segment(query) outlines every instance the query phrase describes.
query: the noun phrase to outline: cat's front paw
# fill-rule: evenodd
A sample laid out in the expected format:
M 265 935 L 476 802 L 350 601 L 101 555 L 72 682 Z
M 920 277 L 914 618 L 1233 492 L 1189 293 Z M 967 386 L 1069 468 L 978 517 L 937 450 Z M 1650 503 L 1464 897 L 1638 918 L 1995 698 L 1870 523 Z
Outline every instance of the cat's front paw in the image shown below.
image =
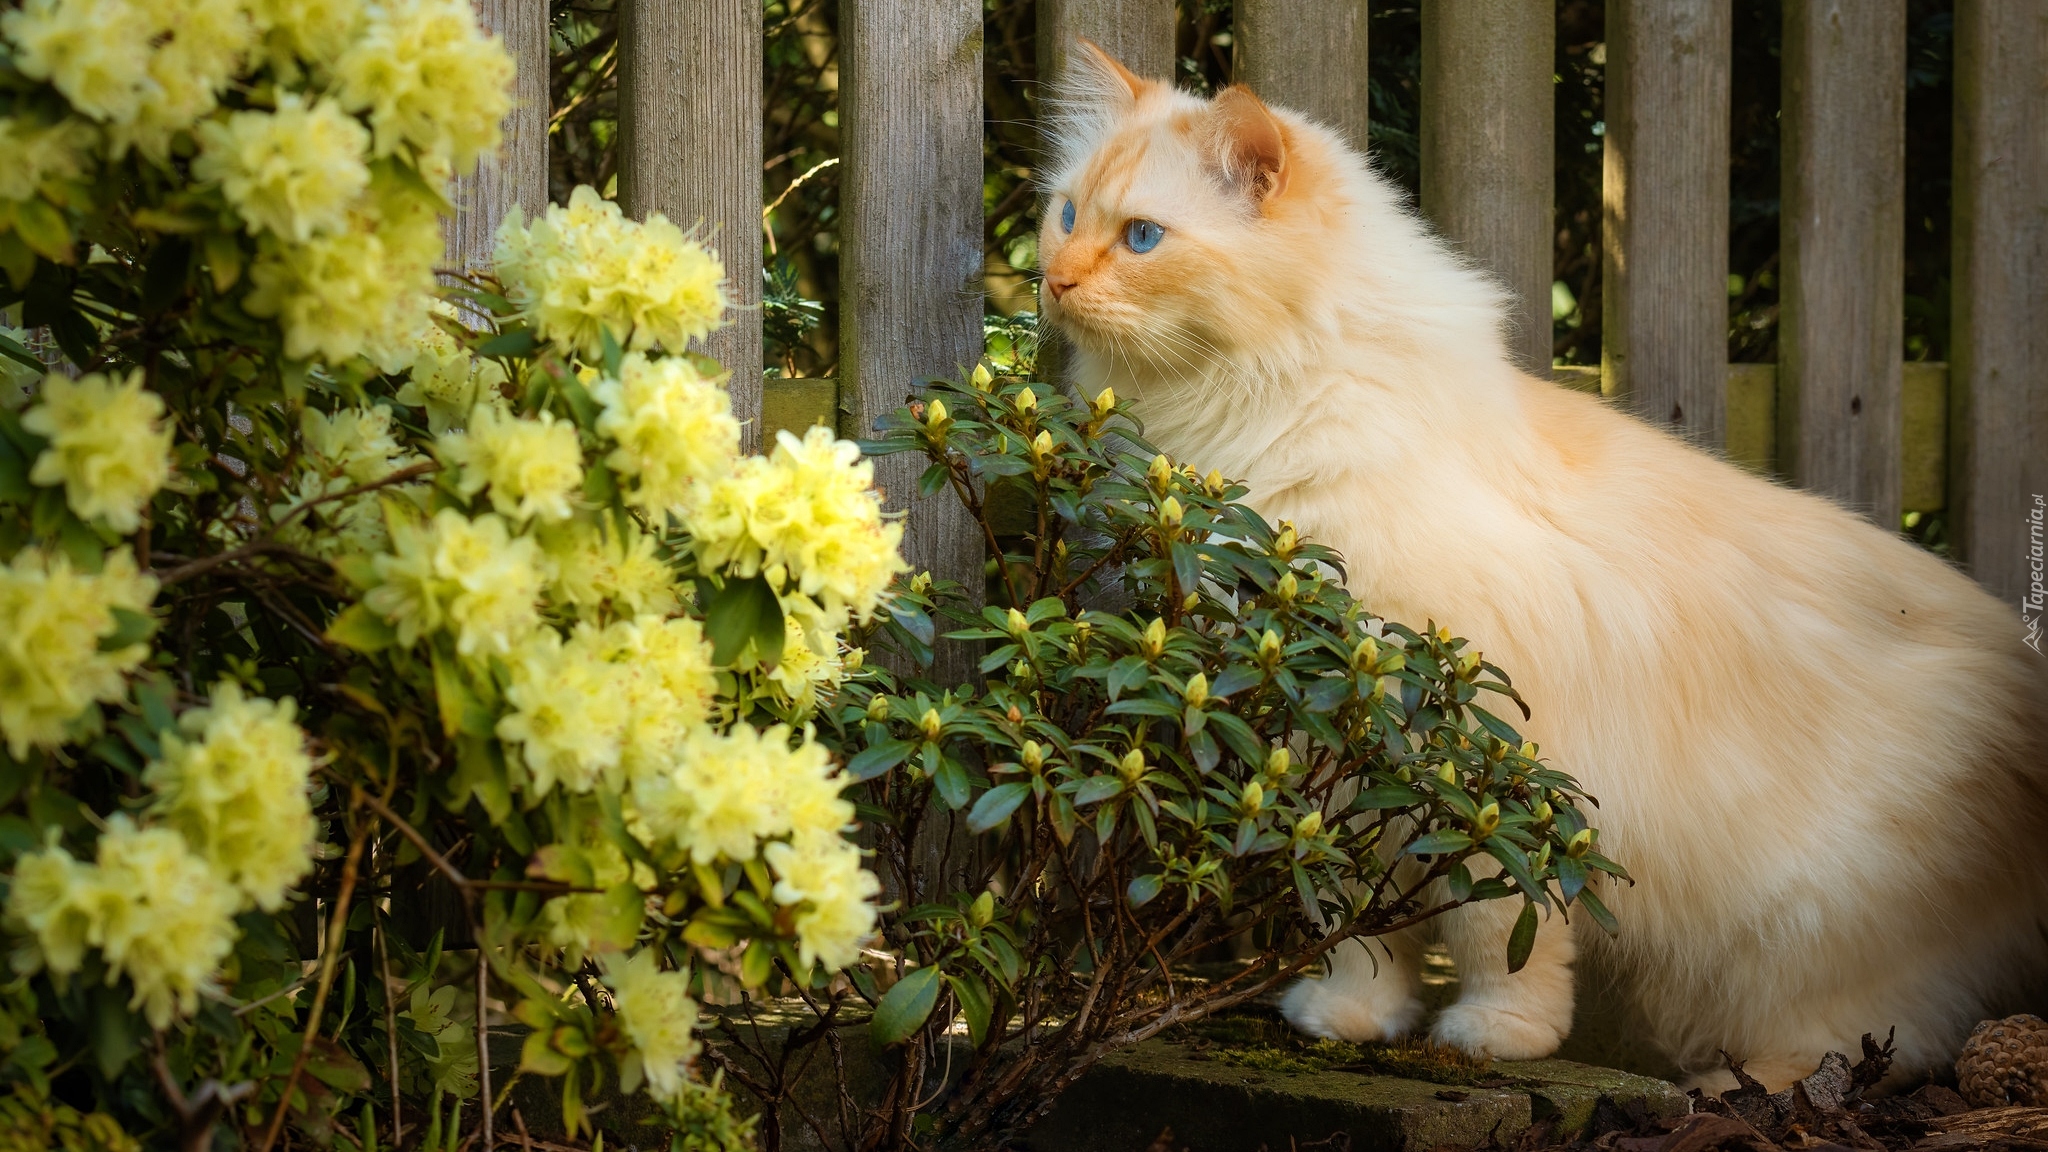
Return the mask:
M 1510 1008 L 1490 1004 L 1460 1002 L 1444 1008 L 1431 1029 L 1431 1039 L 1438 1043 L 1457 1048 L 1476 1057 L 1509 1060 L 1526 1060 L 1547 1057 L 1555 1052 L 1569 1031 L 1568 1018 L 1562 1026 Z
M 1303 979 L 1294 984 L 1283 996 L 1280 1007 L 1284 1017 L 1298 1030 L 1311 1035 L 1356 1043 L 1392 1040 L 1412 1030 L 1424 1010 L 1419 998 L 1382 996 L 1361 998 L 1340 981 L 1328 979 Z

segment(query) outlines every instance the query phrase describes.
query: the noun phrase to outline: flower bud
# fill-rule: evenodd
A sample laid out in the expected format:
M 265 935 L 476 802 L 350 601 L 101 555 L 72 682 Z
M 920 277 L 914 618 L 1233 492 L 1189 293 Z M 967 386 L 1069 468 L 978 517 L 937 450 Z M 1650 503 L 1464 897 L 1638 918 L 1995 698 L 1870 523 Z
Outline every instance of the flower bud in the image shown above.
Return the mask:
M 848 650 L 843 658 L 843 669 L 849 672 L 859 670 L 864 666 L 865 658 L 865 648 L 854 647 Z
M 1521 745 L 1519 751 L 1521 756 L 1526 759 L 1533 761 L 1537 760 L 1539 751 L 1538 745 L 1533 742 L 1526 742 Z
M 1031 454 L 1036 459 L 1042 460 L 1050 456 L 1054 450 L 1054 442 L 1049 430 L 1041 430 L 1033 440 L 1031 446 Z
M 932 574 L 928 570 L 916 573 L 909 582 L 910 591 L 915 594 L 923 594 L 929 591 L 933 582 Z
M 1192 611 L 1200 604 L 1200 596 L 1198 592 L 1191 591 L 1183 598 L 1182 605 L 1183 611 Z
M 1184 513 L 1183 509 L 1177 498 L 1168 495 L 1160 507 L 1160 512 L 1162 523 L 1169 528 L 1177 527 L 1181 524 Z
M 1490 801 L 1480 808 L 1473 823 L 1473 838 L 1482 840 L 1494 833 L 1500 825 L 1500 807 L 1497 801 Z
M 1029 624 L 1025 615 L 1017 609 L 1013 607 L 1007 610 L 1006 622 L 1009 632 L 1014 636 L 1020 636 L 1029 631 Z
M 1291 767 L 1291 754 L 1285 746 L 1280 746 L 1272 749 L 1269 753 L 1265 767 L 1266 774 L 1276 779 L 1284 778 L 1288 773 Z
M 1322 829 L 1323 821 L 1323 813 L 1319 810 L 1312 810 L 1301 818 L 1295 826 L 1294 833 L 1297 839 L 1311 838 L 1319 834 Z
M 1435 633 L 1435 637 L 1441 643 L 1448 644 L 1453 640 L 1453 635 L 1447 626 L 1440 626 Z
M 1370 670 L 1377 661 L 1378 653 L 1378 645 L 1371 636 L 1361 638 L 1351 654 L 1350 663 L 1354 671 L 1364 672 Z
M 1027 769 L 1035 773 L 1042 769 L 1044 762 L 1044 754 L 1043 749 L 1036 741 L 1027 740 L 1020 750 L 1020 760 Z
M 970 924 L 977 929 L 987 926 L 993 920 L 994 910 L 994 897 L 992 892 L 984 891 L 973 901 L 968 910 L 967 917 Z
M 1261 662 L 1269 665 L 1277 661 L 1280 657 L 1282 649 L 1281 639 L 1277 633 L 1269 629 L 1262 634 L 1259 642 L 1258 655 Z
M 1275 591 L 1277 597 L 1284 603 L 1291 603 L 1298 594 L 1299 582 L 1294 572 L 1288 570 L 1276 584 Z
M 1022 413 L 1029 413 L 1034 412 L 1039 404 L 1034 390 L 1027 386 L 1020 391 L 1015 400 L 1016 407 Z
M 1184 698 L 1190 706 L 1200 707 L 1208 701 L 1208 681 L 1205 674 L 1197 671 L 1187 682 L 1184 692 Z
M 928 708 L 920 720 L 920 726 L 927 739 L 931 741 L 937 741 L 942 733 L 943 722 L 936 708 Z
M 1398 696 L 1399 681 L 1390 675 L 1382 675 L 1376 678 L 1373 689 L 1373 699 L 1380 700 L 1391 694 Z
M 1460 677 L 1468 678 L 1477 670 L 1482 658 L 1481 653 L 1474 651 L 1468 651 L 1459 657 L 1456 667 Z
M 779 591 L 785 590 L 788 584 L 788 569 L 786 565 L 779 563 L 767 566 L 760 574 L 770 587 Z
M 986 365 L 978 364 L 971 375 L 971 383 L 978 390 L 986 391 L 992 383 L 992 375 Z
M 1012 724 L 1020 724 L 1023 717 L 1020 708 L 1015 704 L 1011 704 L 1006 711 L 1006 719 Z
M 1117 767 L 1120 776 L 1128 782 L 1135 782 L 1146 773 L 1147 766 L 1141 749 L 1133 748 L 1120 759 Z
M 1440 767 L 1437 773 L 1438 780 L 1451 787 L 1458 787 L 1460 783 L 1460 777 L 1456 767 L 1452 762 L 1446 761 Z
M 1242 791 L 1241 804 L 1242 810 L 1247 813 L 1256 813 L 1262 809 L 1264 802 L 1264 790 L 1259 781 L 1254 780 L 1247 783 Z
M 887 720 L 889 713 L 890 701 L 888 696 L 879 693 L 870 698 L 866 708 L 866 717 L 871 721 L 882 722 Z
M 1540 845 L 1537 851 L 1531 858 L 1532 869 L 1540 872 L 1544 868 L 1550 863 L 1552 852 L 1552 845 L 1546 841 Z
M 1221 497 L 1227 488 L 1227 482 L 1219 470 L 1211 469 L 1202 480 L 1204 490 L 1210 495 L 1216 497 Z
M 948 411 L 942 399 L 934 398 L 928 405 L 926 420 L 927 426 L 936 430 L 948 420 Z
M 1531 810 L 1532 818 L 1539 824 L 1546 824 L 1550 823 L 1554 815 L 1553 809 L 1547 800 L 1539 799 Z
M 1155 456 L 1147 471 L 1148 480 L 1155 491 L 1163 493 L 1167 490 L 1172 471 L 1172 466 L 1165 455 L 1161 454 Z
M 1296 529 L 1291 522 L 1283 521 L 1272 548 L 1272 553 L 1284 559 L 1291 557 L 1298 548 L 1298 537 Z
M 1147 657 L 1157 657 L 1164 649 L 1166 633 L 1166 625 L 1163 618 L 1155 618 L 1145 629 L 1142 639 L 1142 645 Z
M 1112 388 L 1106 386 L 1094 399 L 1091 403 L 1091 410 L 1098 419 L 1106 415 L 1115 407 L 1116 398 Z
M 1577 832 L 1567 841 L 1566 854 L 1569 858 L 1577 860 L 1585 856 L 1591 849 L 1593 842 L 1594 834 L 1592 828 L 1584 828 Z

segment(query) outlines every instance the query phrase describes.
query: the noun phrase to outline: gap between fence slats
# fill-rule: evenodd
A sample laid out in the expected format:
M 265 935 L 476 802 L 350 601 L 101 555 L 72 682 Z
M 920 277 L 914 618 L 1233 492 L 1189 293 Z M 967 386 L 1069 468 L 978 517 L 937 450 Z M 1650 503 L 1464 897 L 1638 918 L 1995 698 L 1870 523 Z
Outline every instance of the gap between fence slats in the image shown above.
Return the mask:
M 1369 104 L 1368 75 L 1368 17 L 1366 0 L 1236 0 L 1232 75 L 1266 101 L 1294 109 L 1340 130 L 1354 147 L 1364 149 L 1368 142 Z

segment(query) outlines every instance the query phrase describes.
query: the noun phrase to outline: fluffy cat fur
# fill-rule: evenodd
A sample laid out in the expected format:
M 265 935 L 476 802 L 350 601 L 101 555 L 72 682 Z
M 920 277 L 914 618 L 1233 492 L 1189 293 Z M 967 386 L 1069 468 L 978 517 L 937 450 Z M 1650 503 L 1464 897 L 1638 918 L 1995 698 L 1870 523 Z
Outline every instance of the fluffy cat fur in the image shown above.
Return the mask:
M 1519 901 L 1480 904 L 1439 922 L 1463 980 L 1460 999 L 1433 1023 L 1434 1038 L 1501 1059 L 1546 1056 L 1570 1031 L 1576 951 L 1620 974 L 1652 1039 L 1703 1085 L 1725 1080 L 1724 1049 L 1774 1090 L 1813 1070 L 1822 1054 L 1896 1026 L 1901 1077 L 1947 1062 L 1976 1021 L 2032 994 L 2048 962 L 2048 673 L 2022 645 L 2015 615 L 1950 566 L 1828 501 L 1757 478 L 1607 405 L 1518 371 L 1503 350 L 1503 290 L 1434 237 L 1385 180 L 1329 129 L 1234 87 L 1208 101 L 1138 77 L 1089 50 L 1056 120 L 1060 152 L 1041 232 L 1043 314 L 1070 338 L 1073 376 L 1085 396 L 1108 384 L 1138 402 L 1148 437 L 1177 458 L 1248 480 L 1257 507 L 1342 550 L 1352 591 L 1390 618 L 1448 623 L 1510 672 L 1535 713 L 1526 732 L 1599 798 L 1603 848 L 1640 881 L 1607 889 L 1620 937 L 1548 921 L 1524 971 L 1505 972 L 1505 936 Z M 1311 1033 L 1357 1040 L 1394 1036 L 1417 1025 L 1419 934 L 1337 950 L 1328 976 L 1292 987 L 1284 1012 Z M 1134 253 L 1123 236 L 1133 218 L 1165 227 L 1156 250 Z M 1060 224 L 1066 200 L 1077 206 L 1071 235 Z

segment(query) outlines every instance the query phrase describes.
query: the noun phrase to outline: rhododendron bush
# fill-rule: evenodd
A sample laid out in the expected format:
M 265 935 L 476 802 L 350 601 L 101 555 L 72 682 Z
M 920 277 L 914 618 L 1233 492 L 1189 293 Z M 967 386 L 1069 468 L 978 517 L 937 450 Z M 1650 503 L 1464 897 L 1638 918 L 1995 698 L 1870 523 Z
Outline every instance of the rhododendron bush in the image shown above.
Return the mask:
M 586 1132 L 593 1094 L 645 1091 L 678 1148 L 743 1146 L 750 1129 L 698 1061 L 699 1005 L 711 990 L 828 987 L 874 934 L 878 885 L 853 841 L 844 776 L 810 721 L 861 659 L 843 637 L 875 615 L 903 564 L 858 449 L 820 428 L 747 457 L 718 365 L 685 349 L 724 320 L 723 268 L 714 254 L 666 219 L 633 222 L 586 187 L 537 219 L 505 222 L 494 273 L 436 281 L 450 180 L 498 147 L 512 65 L 463 0 L 28 0 L 0 5 L 0 300 L 53 338 L 68 364 L 47 372 L 18 329 L 0 332 L 0 838 L 8 965 L 0 992 L 0 1146 L 433 1146 L 505 1131 L 506 1068 L 492 1081 L 483 1007 L 521 1044 L 517 1075 L 551 1081 L 569 1134 Z

